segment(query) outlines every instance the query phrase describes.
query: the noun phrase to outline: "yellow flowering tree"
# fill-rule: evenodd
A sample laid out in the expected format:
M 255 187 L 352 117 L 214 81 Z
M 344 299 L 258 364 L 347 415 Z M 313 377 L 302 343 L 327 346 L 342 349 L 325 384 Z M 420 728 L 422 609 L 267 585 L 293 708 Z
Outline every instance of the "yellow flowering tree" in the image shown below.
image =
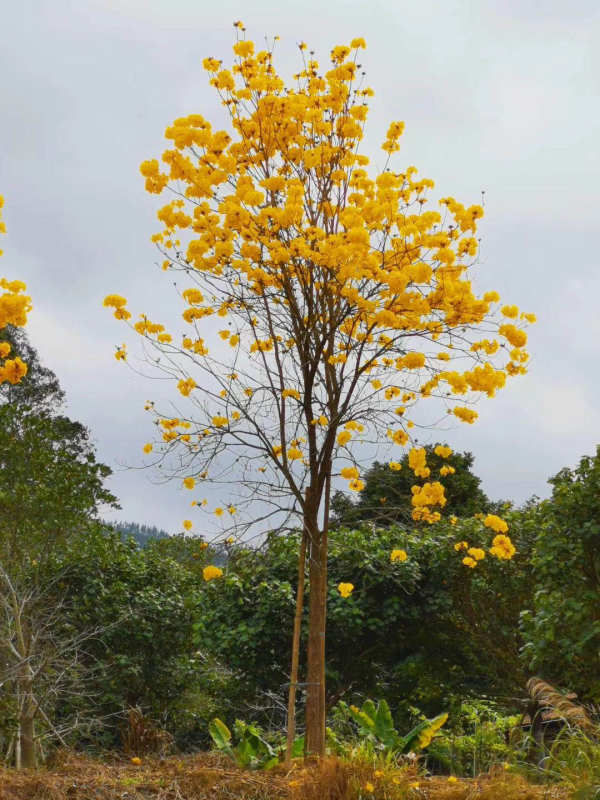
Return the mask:
M 22 281 L 16 280 L 9 281 L 3 276 L 0 280 L 0 325 L 0 330 L 8 325 L 19 326 L 25 326 L 27 319 L 27 314 L 31 309 L 31 298 L 23 293 L 27 287 Z M 19 357 L 9 358 L 11 348 L 9 342 L 0 342 L 0 383 L 9 382 L 13 384 L 18 383 L 27 372 L 27 366 Z M 2 211 L 4 204 L 4 199 L 0 194 L 0 234 L 6 233 L 6 228 L 2 218 Z M 0 257 L 3 252 L 0 248 Z
M 230 120 L 230 130 L 216 130 L 200 113 L 177 119 L 165 132 L 170 145 L 159 160 L 145 161 L 141 167 L 148 192 L 170 196 L 157 213 L 162 229 L 153 236 L 167 274 L 175 277 L 183 307 L 178 331 L 142 313 L 134 322 L 124 297 L 109 294 L 104 303 L 158 352 L 153 362 L 173 378 L 187 408 L 176 416 L 160 414 L 150 402 L 160 434 L 158 443 L 144 447 L 158 458 L 176 455 L 179 475 L 188 489 L 212 479 L 225 493 L 216 516 L 236 522 L 251 500 L 260 511 L 250 522 L 284 525 L 287 518 L 301 518 L 309 562 L 309 622 L 306 686 L 306 743 L 308 752 L 324 753 L 326 684 L 324 678 L 328 518 L 332 477 L 341 476 L 355 492 L 363 488 L 355 450 L 362 440 L 410 448 L 415 408 L 423 399 L 437 398 L 456 419 L 471 424 L 478 415 L 470 405 L 479 395 L 493 397 L 509 377 L 525 372 L 525 325 L 534 319 L 511 305 L 500 307 L 497 292 L 475 293 L 468 273 L 477 256 L 477 223 L 484 211 L 479 205 L 465 206 L 450 196 L 440 199 L 441 210 L 429 208 L 427 194 L 434 182 L 418 178 L 414 166 L 399 170 L 393 162 L 404 123 L 391 122 L 383 143 L 384 163 L 377 173 L 368 171 L 369 158 L 360 152 L 372 90 L 366 87 L 358 60 L 363 38 L 331 50 L 331 66 L 324 71 L 301 43 L 302 67 L 288 86 L 274 68 L 274 44 L 258 52 L 239 23 L 232 68 L 211 57 L 203 64 Z M 429 479 L 412 494 L 413 518 L 434 523 L 445 500 L 442 483 Z M 419 478 L 428 475 L 423 449 L 413 448 L 409 465 Z M 124 345 L 115 355 L 123 361 L 127 356 Z

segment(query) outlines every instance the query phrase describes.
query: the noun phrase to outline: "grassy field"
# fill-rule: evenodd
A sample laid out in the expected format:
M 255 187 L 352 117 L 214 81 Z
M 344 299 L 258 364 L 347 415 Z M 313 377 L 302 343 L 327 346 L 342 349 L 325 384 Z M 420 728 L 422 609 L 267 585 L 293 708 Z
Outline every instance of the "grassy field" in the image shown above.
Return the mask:
M 449 779 L 445 777 L 423 777 L 418 775 L 415 768 L 376 770 L 370 765 L 327 759 L 320 765 L 295 763 L 290 770 L 278 767 L 268 772 L 250 772 L 237 769 L 217 754 L 206 753 L 191 756 L 145 759 L 138 765 L 125 760 L 95 760 L 70 754 L 60 754 L 52 767 L 33 772 L 0 769 L 0 800 L 288 800 L 439 800 L 566 800 L 573 794 L 558 786 L 540 786 L 527 783 L 521 776 L 499 769 L 477 779 Z

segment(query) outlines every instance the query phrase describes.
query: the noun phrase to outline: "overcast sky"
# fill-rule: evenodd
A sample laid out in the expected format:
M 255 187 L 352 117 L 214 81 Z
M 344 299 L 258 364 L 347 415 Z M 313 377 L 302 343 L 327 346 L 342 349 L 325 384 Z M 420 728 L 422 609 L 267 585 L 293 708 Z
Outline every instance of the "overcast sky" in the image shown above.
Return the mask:
M 160 199 L 145 193 L 138 163 L 163 153 L 163 130 L 174 118 L 196 112 L 217 120 L 223 112 L 200 64 L 205 56 L 230 59 L 234 20 L 244 19 L 249 37 L 261 42 L 265 34 L 281 36 L 277 65 L 287 77 L 296 69 L 298 41 L 306 40 L 324 63 L 331 47 L 364 35 L 368 48 L 362 60 L 376 94 L 372 104 L 366 148 L 380 162 L 375 148 L 393 118 L 407 122 L 397 165 L 416 164 L 421 175 L 433 178 L 440 193 L 471 203 L 485 194 L 481 274 L 486 288 L 498 289 L 504 299 L 538 315 L 539 322 L 530 329 L 531 365 L 527 376 L 513 380 L 493 401 L 481 402 L 476 426 L 457 425 L 443 436 L 456 449 L 471 450 L 485 490 L 493 499 L 548 496 L 547 478 L 594 449 L 600 438 L 598 214 L 599 161 L 600 3 L 596 0 L 387 0 L 349 1 L 225 0 L 21 0 L 3 5 L 0 56 L 2 122 L 0 126 L 0 186 L 8 229 L 0 274 L 25 280 L 36 306 L 27 329 L 44 362 L 56 372 L 68 396 L 68 414 L 89 426 L 101 459 L 116 471 L 110 483 L 123 508 L 112 517 L 157 525 L 176 532 L 188 514 L 190 494 L 174 485 L 156 485 L 149 470 L 124 468 L 143 464 L 141 448 L 154 431 L 142 408 L 146 399 L 165 396 L 165 387 L 138 377 L 113 358 L 114 347 L 125 339 L 133 350 L 137 342 L 101 306 L 108 292 L 121 293 L 153 318 L 172 319 L 176 307 L 168 280 L 155 268 L 156 254 L 148 238 L 158 228 L 154 215 Z

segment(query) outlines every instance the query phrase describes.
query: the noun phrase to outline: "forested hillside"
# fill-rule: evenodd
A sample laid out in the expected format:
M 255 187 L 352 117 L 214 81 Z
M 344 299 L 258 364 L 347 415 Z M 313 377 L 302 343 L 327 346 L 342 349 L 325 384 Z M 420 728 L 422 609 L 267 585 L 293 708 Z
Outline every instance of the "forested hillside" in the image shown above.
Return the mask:
M 134 522 L 126 522 L 108 523 L 105 524 L 112 527 L 119 532 L 124 539 L 131 537 L 135 540 L 140 547 L 145 547 L 151 541 L 165 538 L 169 535 L 167 532 L 152 525 L 141 524 Z

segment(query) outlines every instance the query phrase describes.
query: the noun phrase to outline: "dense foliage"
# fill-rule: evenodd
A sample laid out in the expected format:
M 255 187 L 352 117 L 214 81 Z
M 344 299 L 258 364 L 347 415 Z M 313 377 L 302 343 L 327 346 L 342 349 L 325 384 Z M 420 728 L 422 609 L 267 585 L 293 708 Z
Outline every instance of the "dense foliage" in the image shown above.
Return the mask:
M 141 550 L 132 539 L 124 543 L 117 532 L 99 530 L 73 541 L 54 566 L 61 574 L 60 590 L 67 602 L 66 624 L 81 630 L 94 630 L 98 633 L 87 642 L 84 661 L 92 680 L 95 695 L 82 702 L 80 697 L 75 701 L 95 727 L 96 734 L 87 733 L 87 742 L 101 742 L 111 746 L 120 745 L 125 711 L 131 707 L 137 707 L 177 735 L 180 745 L 206 736 L 206 722 L 211 714 L 230 711 L 225 696 L 219 701 L 220 693 L 225 695 L 229 672 L 216 664 L 202 638 L 202 567 L 213 553 L 199 552 L 195 540 L 179 538 L 151 542 Z
M 536 588 L 532 603 L 522 612 L 522 625 L 525 643 L 523 651 L 528 668 L 551 681 L 571 688 L 589 701 L 599 702 L 600 696 L 600 446 L 594 456 L 583 456 L 576 468 L 564 468 L 549 481 L 553 488 L 551 499 L 539 504 L 536 510 L 537 532 L 531 562 Z
M 208 722 L 216 716 L 230 723 L 241 717 L 280 731 L 284 723 L 297 573 L 298 534 L 273 530 L 259 548 L 233 542 L 214 548 L 194 536 L 167 536 L 153 527 L 122 523 L 114 531 L 98 520 L 98 510 L 114 500 L 103 484 L 110 471 L 97 462 L 85 428 L 61 414 L 64 397 L 55 375 L 40 364 L 37 354 L 22 333 L 8 327 L 1 334 L 31 367 L 20 384 L 0 386 L 0 457 L 4 466 L 0 483 L 1 567 L 21 598 L 27 626 L 41 632 L 20 664 L 43 665 L 34 682 L 49 721 L 37 720 L 36 742 L 65 741 L 83 748 L 117 747 L 127 740 L 127 719 L 133 707 L 181 748 L 208 744 Z M 380 519 L 371 512 L 374 498 L 390 496 L 390 508 L 406 503 L 411 484 L 404 462 L 398 470 L 374 463 L 358 501 L 330 532 L 328 559 L 328 712 L 334 736 L 353 737 L 340 715 L 338 702 L 362 704 L 369 696 L 388 703 L 398 730 L 407 730 L 420 720 L 449 710 L 449 722 L 428 756 L 437 767 L 467 774 L 472 760 L 483 765 L 506 754 L 507 715 L 522 712 L 525 681 L 534 672 L 597 703 L 598 587 L 597 577 L 600 455 L 588 456 L 551 479 L 552 498 L 516 509 L 487 502 L 472 471 L 472 455 L 456 453 L 438 459 L 434 445 L 425 452 L 431 470 L 454 467 L 447 477 L 449 512 L 432 526 L 400 518 Z M 14 680 L 20 666 L 9 656 L 15 633 L 13 617 L 4 615 L 1 629 L 4 687 L 0 743 L 6 752 L 13 749 L 24 687 Z M 505 517 L 517 552 L 511 563 L 488 557 L 489 531 L 482 514 L 473 514 L 472 500 Z M 221 580 L 207 580 L 207 567 L 223 570 Z M 344 597 L 338 589 L 340 584 L 353 587 Z
M 356 529 L 338 529 L 331 532 L 329 563 L 328 669 L 330 705 L 339 698 L 386 697 L 396 711 L 417 704 L 431 714 L 454 697 L 483 694 L 504 695 L 520 691 L 525 679 L 519 658 L 518 614 L 530 598 L 528 554 L 535 531 L 530 511 L 508 514 L 519 553 L 510 565 L 490 559 L 475 569 L 466 568 L 453 545 L 466 537 L 473 544 L 484 544 L 486 535 L 479 519 L 439 523 L 426 531 L 362 526 Z M 286 684 L 290 650 L 289 628 L 293 617 L 297 541 L 292 537 L 273 534 L 260 550 L 237 548 L 232 554 L 225 577 L 206 591 L 203 623 L 218 658 L 238 670 L 248 692 L 256 691 L 282 693 Z M 351 577 L 355 588 L 350 598 L 342 598 L 336 588 L 339 582 Z M 409 558 L 403 563 L 390 563 L 390 551 L 397 547 L 405 548 Z
M 379 525 L 387 525 L 400 522 L 406 524 L 410 519 L 415 478 L 409 463 L 409 454 L 407 453 L 391 468 L 387 463 L 375 462 L 364 474 L 364 486 L 358 494 L 358 501 L 354 503 L 347 493 L 339 491 L 333 495 L 332 504 L 335 524 L 347 526 L 373 519 Z M 432 444 L 424 447 L 426 462 L 432 474 L 440 477 L 444 484 L 446 503 L 438 512 L 444 517 L 467 516 L 486 511 L 491 507 L 491 503 L 480 487 L 480 479 L 472 472 L 473 458 L 471 453 L 452 452 L 448 455 L 439 455 L 435 450 L 440 446 Z

